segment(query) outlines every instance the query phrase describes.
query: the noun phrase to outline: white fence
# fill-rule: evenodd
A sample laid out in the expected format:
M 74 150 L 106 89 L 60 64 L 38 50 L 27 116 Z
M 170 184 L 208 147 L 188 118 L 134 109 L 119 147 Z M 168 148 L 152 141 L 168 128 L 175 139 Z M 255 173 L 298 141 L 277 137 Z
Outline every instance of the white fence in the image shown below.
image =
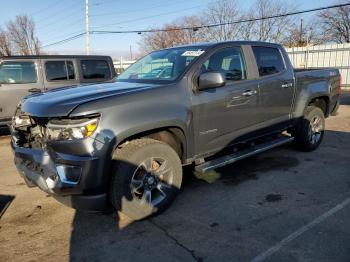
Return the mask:
M 131 61 L 125 60 L 124 62 L 121 58 L 120 60 L 114 61 L 113 60 L 114 67 L 117 73 L 119 74 L 123 72 L 124 70 L 135 62 L 135 60 L 129 60 Z
M 295 68 L 324 68 L 329 67 L 338 68 L 342 76 L 343 89 L 350 89 L 350 44 L 336 44 L 332 45 L 322 45 L 306 47 L 286 48 L 292 63 Z

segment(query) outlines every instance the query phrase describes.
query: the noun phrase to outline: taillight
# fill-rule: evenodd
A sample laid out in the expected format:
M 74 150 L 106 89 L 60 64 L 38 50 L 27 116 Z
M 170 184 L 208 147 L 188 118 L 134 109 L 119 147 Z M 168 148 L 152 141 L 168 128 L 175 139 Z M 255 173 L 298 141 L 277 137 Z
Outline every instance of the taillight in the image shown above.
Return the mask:
M 339 81 L 338 92 L 339 96 L 341 94 L 342 82 L 342 77 L 343 76 L 339 75 Z

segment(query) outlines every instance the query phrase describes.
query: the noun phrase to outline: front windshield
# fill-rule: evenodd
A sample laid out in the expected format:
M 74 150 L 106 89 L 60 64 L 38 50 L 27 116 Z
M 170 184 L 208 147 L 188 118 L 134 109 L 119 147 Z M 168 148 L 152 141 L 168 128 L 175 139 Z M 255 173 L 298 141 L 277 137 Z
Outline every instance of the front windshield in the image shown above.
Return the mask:
M 171 81 L 177 79 L 185 70 L 193 60 L 201 55 L 205 52 L 203 48 L 193 47 L 183 47 L 179 48 L 175 48 L 157 51 L 151 53 L 136 62 L 123 72 L 116 80 L 131 81 L 137 81 L 144 82 L 150 80 L 166 80 Z

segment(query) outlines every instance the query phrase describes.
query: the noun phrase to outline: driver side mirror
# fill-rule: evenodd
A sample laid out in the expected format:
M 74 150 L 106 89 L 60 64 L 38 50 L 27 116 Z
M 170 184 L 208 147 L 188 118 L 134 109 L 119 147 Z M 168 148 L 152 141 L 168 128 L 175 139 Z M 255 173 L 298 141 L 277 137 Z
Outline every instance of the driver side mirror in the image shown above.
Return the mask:
M 226 82 L 225 80 L 225 76 L 221 73 L 217 72 L 208 72 L 201 74 L 199 77 L 198 90 L 200 90 L 200 91 L 224 86 Z

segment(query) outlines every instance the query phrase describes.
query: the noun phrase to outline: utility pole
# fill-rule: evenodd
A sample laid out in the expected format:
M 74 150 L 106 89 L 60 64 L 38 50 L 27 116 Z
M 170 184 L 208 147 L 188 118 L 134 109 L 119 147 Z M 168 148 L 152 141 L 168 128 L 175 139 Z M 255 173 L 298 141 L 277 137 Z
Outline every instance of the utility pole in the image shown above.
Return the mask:
M 303 19 L 301 19 L 300 24 L 300 33 L 299 46 L 303 46 Z
M 89 18 L 88 1 L 90 0 L 85 0 L 85 23 L 86 39 L 86 55 L 89 55 L 90 53 L 90 37 L 89 22 Z
M 132 47 L 132 45 L 130 45 L 130 60 L 133 60 Z

